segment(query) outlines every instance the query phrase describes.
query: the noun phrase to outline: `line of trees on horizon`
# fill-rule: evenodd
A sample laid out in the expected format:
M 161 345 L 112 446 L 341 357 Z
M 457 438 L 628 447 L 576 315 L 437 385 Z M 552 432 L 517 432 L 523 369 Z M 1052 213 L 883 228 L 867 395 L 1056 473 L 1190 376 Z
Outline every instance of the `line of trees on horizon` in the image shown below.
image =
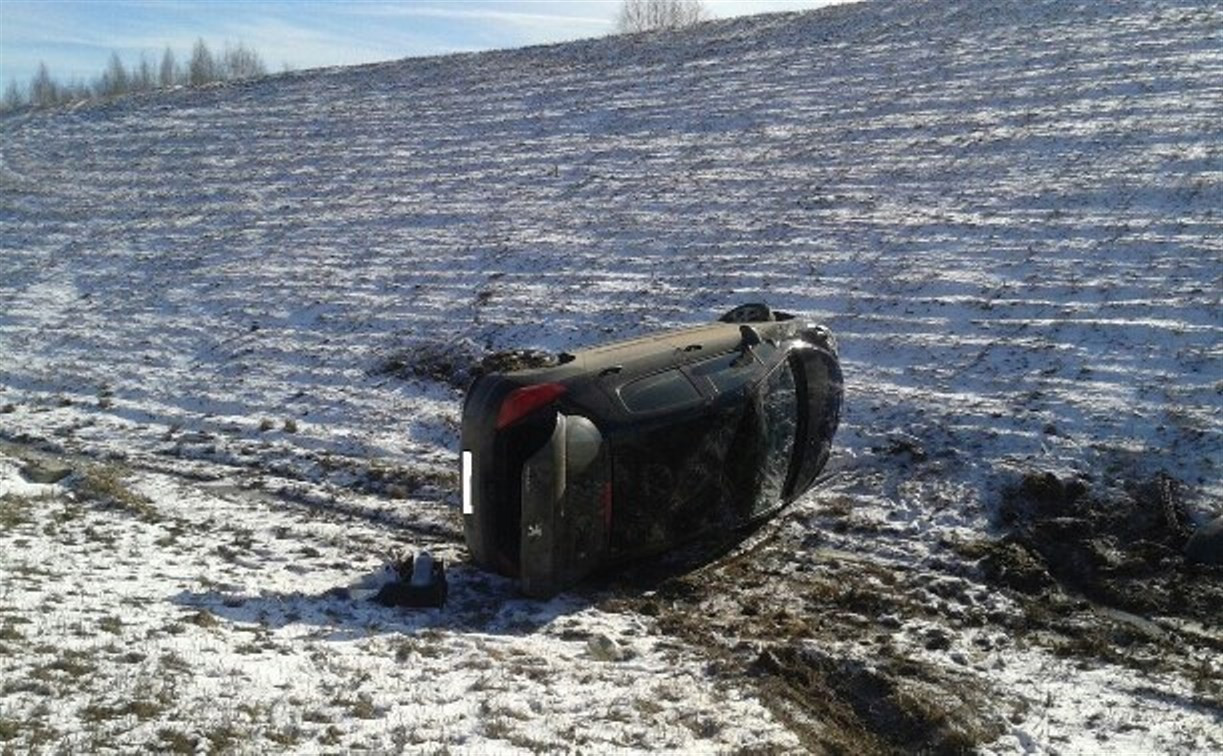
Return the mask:
M 62 82 L 52 76 L 46 64 L 42 62 L 26 87 L 21 87 L 15 79 L 10 79 L 0 100 L 0 112 L 10 112 L 27 108 L 40 109 L 86 101 L 107 99 L 133 93 L 243 79 L 266 75 L 268 71 L 259 54 L 241 43 L 231 46 L 228 42 L 221 53 L 214 54 L 201 37 L 195 43 L 188 59 L 181 64 L 170 47 L 166 47 L 158 65 L 142 54 L 139 61 L 130 67 L 125 66 L 117 52 L 113 52 L 104 71 L 88 83 L 77 80 Z M 617 22 L 617 31 L 621 33 L 682 29 L 709 19 L 710 15 L 702 0 L 622 0 Z
M 9 111 L 25 108 L 44 108 L 91 100 L 105 99 L 132 93 L 183 86 L 200 86 L 216 82 L 237 80 L 266 75 L 267 69 L 260 55 L 240 42 L 235 45 L 226 43 L 222 52 L 214 55 L 202 38 L 196 41 L 187 60 L 180 63 L 170 47 L 166 47 L 159 64 L 152 63 L 143 54 L 138 62 L 130 67 L 125 66 L 118 53 L 112 53 L 104 71 L 88 83 L 78 81 L 62 82 L 53 77 L 45 63 L 40 62 L 38 69 L 24 90 L 15 79 L 10 80 L 0 101 L 0 110 Z

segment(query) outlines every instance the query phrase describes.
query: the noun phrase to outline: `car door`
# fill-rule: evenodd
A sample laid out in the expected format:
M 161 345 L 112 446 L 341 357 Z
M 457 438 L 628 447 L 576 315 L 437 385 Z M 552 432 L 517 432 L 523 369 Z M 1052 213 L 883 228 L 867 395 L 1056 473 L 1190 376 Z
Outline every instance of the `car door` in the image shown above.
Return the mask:
M 674 367 L 628 381 L 616 392 L 630 418 L 615 432 L 613 465 L 614 499 L 610 539 L 613 553 L 621 555 L 657 551 L 681 539 L 684 531 L 701 526 L 691 518 L 691 501 L 710 496 L 708 468 L 717 461 L 705 445 L 711 426 L 706 399 L 685 370 Z

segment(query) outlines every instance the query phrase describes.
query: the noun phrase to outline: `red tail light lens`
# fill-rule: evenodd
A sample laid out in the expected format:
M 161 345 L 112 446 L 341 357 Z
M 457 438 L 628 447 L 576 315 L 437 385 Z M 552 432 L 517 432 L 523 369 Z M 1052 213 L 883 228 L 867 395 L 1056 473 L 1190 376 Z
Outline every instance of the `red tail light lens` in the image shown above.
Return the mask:
M 500 408 L 495 427 L 500 430 L 517 422 L 536 410 L 549 404 L 566 392 L 566 388 L 559 384 L 550 383 L 520 388 L 510 393 L 503 402 Z

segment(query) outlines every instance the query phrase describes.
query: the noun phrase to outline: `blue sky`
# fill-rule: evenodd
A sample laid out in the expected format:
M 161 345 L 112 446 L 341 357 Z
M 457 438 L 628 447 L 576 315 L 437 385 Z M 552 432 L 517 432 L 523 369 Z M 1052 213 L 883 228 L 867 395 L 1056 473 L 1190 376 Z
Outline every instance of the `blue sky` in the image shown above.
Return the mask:
M 513 47 L 603 35 L 612 31 L 620 0 L 351 0 L 0 0 L 0 85 L 14 79 L 23 86 L 43 60 L 56 80 L 90 80 L 101 72 L 114 51 L 130 66 L 144 54 L 155 64 L 168 44 L 182 61 L 198 37 L 218 52 L 225 44 L 242 42 L 258 52 L 272 71 L 286 64 L 296 68 L 352 64 L 439 53 Z M 713 17 L 810 8 L 829 4 L 831 0 L 704 0 Z

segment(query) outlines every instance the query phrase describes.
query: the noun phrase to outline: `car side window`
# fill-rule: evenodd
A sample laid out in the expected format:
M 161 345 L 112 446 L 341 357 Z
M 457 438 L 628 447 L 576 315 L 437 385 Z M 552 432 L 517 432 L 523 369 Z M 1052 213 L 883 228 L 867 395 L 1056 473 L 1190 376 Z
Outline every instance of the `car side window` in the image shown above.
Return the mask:
M 698 380 L 703 378 L 709 381 L 718 393 L 727 393 L 742 387 L 756 374 L 759 364 L 750 356 L 744 357 L 740 352 L 736 351 L 696 363 L 689 368 L 691 375 Z
M 699 401 L 701 397 L 699 391 L 678 368 L 657 374 L 639 379 L 625 385 L 619 392 L 621 400 L 629 411 L 643 413 L 676 408 Z

